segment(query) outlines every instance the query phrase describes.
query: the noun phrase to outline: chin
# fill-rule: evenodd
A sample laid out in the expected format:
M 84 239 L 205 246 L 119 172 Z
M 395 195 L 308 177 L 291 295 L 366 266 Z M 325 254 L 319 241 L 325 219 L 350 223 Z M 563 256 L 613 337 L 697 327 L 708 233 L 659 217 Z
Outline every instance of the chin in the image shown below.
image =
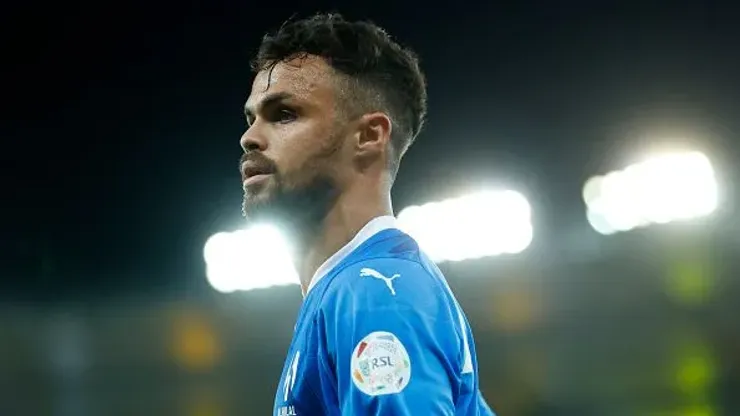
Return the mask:
M 322 221 L 338 194 L 338 189 L 329 178 L 319 177 L 301 186 L 287 186 L 283 183 L 266 183 L 264 187 L 252 188 L 245 195 L 242 208 L 244 217 L 250 222 L 268 222 L 301 227 L 312 227 Z
M 245 196 L 242 206 L 242 212 L 244 217 L 249 220 L 261 218 L 268 216 L 272 210 L 272 204 L 271 202 L 272 198 L 260 195 L 261 196 Z

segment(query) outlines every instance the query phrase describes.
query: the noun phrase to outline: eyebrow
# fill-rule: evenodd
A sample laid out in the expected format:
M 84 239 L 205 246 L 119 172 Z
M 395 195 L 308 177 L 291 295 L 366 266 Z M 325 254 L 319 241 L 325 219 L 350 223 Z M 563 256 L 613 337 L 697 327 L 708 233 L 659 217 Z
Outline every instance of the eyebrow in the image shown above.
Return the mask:
M 276 92 L 268 94 L 256 105 L 252 103 L 247 102 L 244 107 L 244 115 L 248 117 L 255 114 L 258 108 L 263 108 L 271 106 L 276 104 L 282 101 L 287 100 L 293 98 L 293 94 L 286 92 Z

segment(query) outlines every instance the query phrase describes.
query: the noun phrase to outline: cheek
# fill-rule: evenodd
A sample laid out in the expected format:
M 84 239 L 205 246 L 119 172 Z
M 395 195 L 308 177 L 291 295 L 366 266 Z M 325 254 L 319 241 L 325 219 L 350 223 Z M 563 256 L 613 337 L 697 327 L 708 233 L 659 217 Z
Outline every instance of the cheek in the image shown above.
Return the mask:
M 340 143 L 330 129 L 313 126 L 297 126 L 293 131 L 286 131 L 279 141 L 276 141 L 273 148 L 280 173 L 284 182 L 289 185 L 297 185 L 309 182 L 319 174 L 324 175 L 331 174 L 337 164 L 341 163 L 342 152 Z

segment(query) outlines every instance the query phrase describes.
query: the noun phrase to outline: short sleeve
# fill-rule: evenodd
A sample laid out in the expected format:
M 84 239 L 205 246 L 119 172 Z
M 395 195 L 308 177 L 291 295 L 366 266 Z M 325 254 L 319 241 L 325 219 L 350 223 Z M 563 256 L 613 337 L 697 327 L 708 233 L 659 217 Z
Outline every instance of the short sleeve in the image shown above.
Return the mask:
M 405 259 L 388 258 L 365 260 L 347 267 L 335 278 L 329 291 L 330 302 L 325 303 L 323 313 L 327 359 L 336 379 L 338 400 L 342 415 L 428 415 L 454 415 L 457 396 L 459 392 L 462 355 L 461 337 L 454 306 L 445 294 L 443 281 L 428 272 L 421 264 Z

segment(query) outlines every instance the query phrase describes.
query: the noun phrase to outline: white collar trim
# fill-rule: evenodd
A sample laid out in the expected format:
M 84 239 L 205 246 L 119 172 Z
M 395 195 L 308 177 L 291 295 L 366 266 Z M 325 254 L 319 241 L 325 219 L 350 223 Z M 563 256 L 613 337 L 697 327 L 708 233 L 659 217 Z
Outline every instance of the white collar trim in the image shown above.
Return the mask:
M 316 284 L 322 278 L 361 245 L 376 234 L 387 229 L 397 228 L 396 220 L 394 216 L 387 215 L 374 218 L 370 221 L 344 246 L 326 260 L 315 272 L 310 282 L 305 294 L 306 296 Z

